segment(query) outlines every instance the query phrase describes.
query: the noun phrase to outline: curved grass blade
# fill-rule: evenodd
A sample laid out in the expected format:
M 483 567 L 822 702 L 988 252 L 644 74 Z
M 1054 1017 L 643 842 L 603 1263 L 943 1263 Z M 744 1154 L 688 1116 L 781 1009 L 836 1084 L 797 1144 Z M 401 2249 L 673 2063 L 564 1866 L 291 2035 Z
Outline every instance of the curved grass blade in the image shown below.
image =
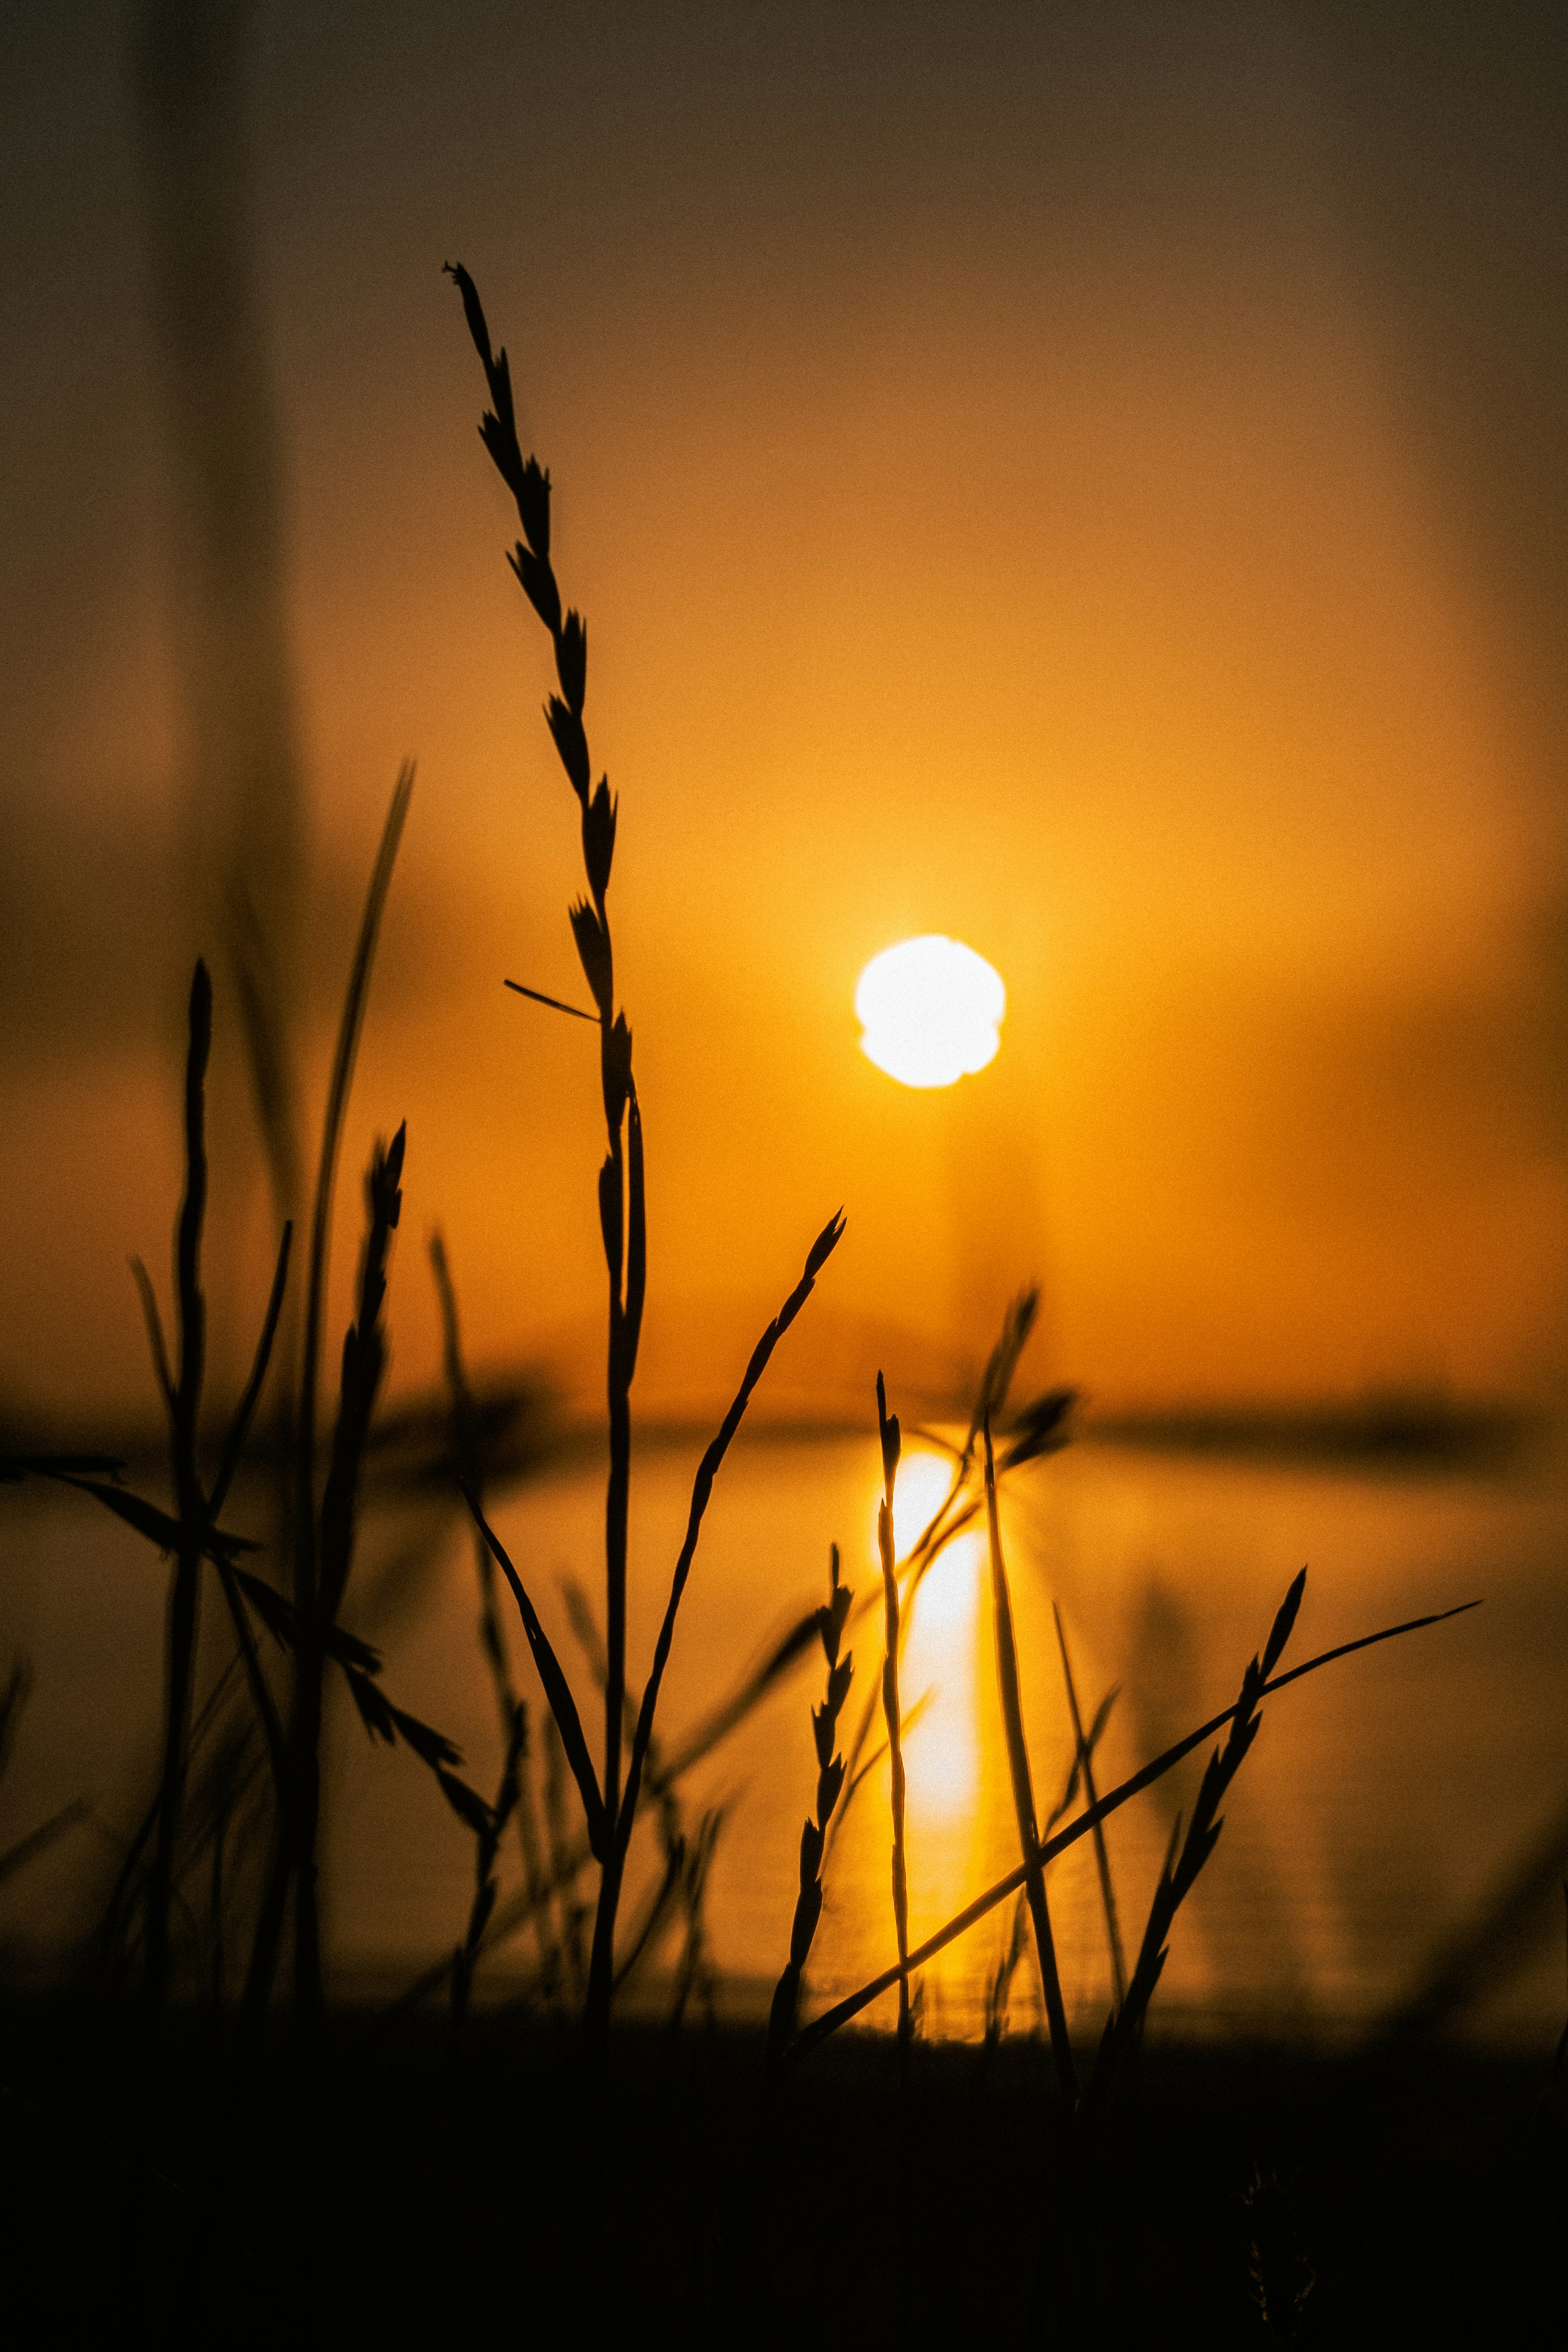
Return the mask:
M 816 1278 L 843 1234 L 845 1222 L 842 1210 L 832 1217 L 813 1244 L 801 1278 L 757 1344 L 735 1397 L 718 1433 L 704 1454 L 695 1478 L 687 1530 L 673 1576 L 670 1594 L 656 1646 L 654 1663 L 643 1696 L 615 1835 L 616 1846 L 623 1855 L 629 1843 L 642 1773 L 652 1732 L 659 1689 L 672 1643 L 674 1627 L 715 1477 L 777 1342 L 795 1319 L 815 1286 Z
M 611 1828 L 570 1685 L 521 1580 L 502 1545 L 489 1527 L 472 1495 L 465 1495 L 471 1513 L 494 1560 L 507 1579 L 517 1603 L 526 1636 L 584 1807 L 591 1849 L 595 1858 L 604 1864 L 611 1848 Z
M 328 1092 L 312 1213 L 299 1421 L 297 1599 L 302 1608 L 314 1605 L 316 1575 L 314 1475 L 315 1413 L 331 1211 L 337 1160 L 378 936 L 416 778 L 413 762 L 405 761 L 395 787 L 367 895 L 341 1017 Z

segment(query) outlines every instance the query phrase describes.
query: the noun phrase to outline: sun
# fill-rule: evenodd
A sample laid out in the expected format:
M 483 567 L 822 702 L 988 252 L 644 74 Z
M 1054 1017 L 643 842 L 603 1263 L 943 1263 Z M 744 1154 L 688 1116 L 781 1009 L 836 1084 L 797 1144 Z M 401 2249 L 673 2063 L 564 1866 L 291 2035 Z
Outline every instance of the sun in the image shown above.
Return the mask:
M 880 952 L 863 969 L 856 990 L 855 1012 L 862 1026 L 860 1048 L 876 1066 L 905 1086 L 916 1088 L 942 1088 L 988 1066 L 1000 1048 L 999 1025 L 1005 1013 L 1005 991 L 999 974 L 975 950 L 944 935 L 931 934 L 906 940 Z

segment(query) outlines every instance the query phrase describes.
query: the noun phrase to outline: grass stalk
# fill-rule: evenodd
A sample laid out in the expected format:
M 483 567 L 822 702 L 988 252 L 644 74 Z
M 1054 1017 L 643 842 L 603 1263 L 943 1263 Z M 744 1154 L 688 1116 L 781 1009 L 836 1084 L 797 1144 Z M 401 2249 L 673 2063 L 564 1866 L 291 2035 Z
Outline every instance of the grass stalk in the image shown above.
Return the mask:
M 330 1079 L 313 1205 L 298 1421 L 294 1508 L 295 1603 L 301 1636 L 296 1661 L 295 1705 L 291 1727 L 291 1818 L 282 1843 L 284 1873 L 291 1871 L 295 1886 L 295 1999 L 300 2016 L 313 2021 L 321 2007 L 319 1927 L 314 1853 L 320 1797 L 320 1751 L 324 1657 L 316 1510 L 316 1404 L 337 1162 L 379 931 L 413 788 L 414 770 L 405 762 L 397 779 L 377 855 L 355 947 Z
M 462 265 L 447 265 L 490 395 L 479 429 L 486 450 L 515 503 L 521 535 L 508 555 L 514 575 L 552 640 L 557 686 L 546 704 L 546 725 L 579 807 L 586 895 L 570 908 L 570 925 L 598 1021 L 606 1151 L 598 1178 L 599 1220 L 608 1282 L 606 1375 L 609 1461 L 605 1495 L 605 1677 L 603 1778 L 595 1772 L 570 1689 L 522 1584 L 470 1497 L 477 1522 L 514 1593 L 564 1752 L 583 1797 L 591 1848 L 602 1866 L 584 2019 L 591 2042 L 603 2042 L 616 1978 L 614 1937 L 624 1869 L 674 1624 L 714 1475 L 774 1344 L 799 1307 L 843 1228 L 837 1217 L 815 1244 L 803 1281 L 759 1344 L 731 1412 L 699 1468 L 691 1513 L 627 1758 L 624 1756 L 627 1518 L 631 1446 L 630 1401 L 646 1291 L 646 1195 L 642 1119 L 632 1071 L 632 1032 L 616 1004 L 613 946 L 606 904 L 619 813 L 604 774 L 595 787 L 584 719 L 588 640 L 581 614 L 563 606 L 551 556 L 551 483 L 532 455 L 525 460 L 518 439 L 508 353 L 494 349 L 478 289 Z M 571 1015 L 578 1009 L 516 982 L 518 992 Z
M 899 1417 L 888 1414 L 883 1374 L 878 1371 L 877 1398 L 884 1490 L 878 1515 L 878 1542 L 883 1585 L 885 1629 L 885 1655 L 881 1688 L 889 1763 L 892 1841 L 891 1893 L 899 1961 L 898 2038 L 901 2062 L 906 2067 L 912 2030 L 909 1978 L 907 1864 L 905 1844 L 906 1782 L 902 1754 L 899 1679 L 900 1635 L 899 1587 L 896 1565 L 893 1511 L 895 1485 L 901 1444 Z
M 1126 1999 L 1126 1970 L 1114 1889 L 1103 1825 L 1097 1822 L 1092 1833 L 1111 1971 L 1114 2008 L 1120 2011 Z M 1059 1606 L 1053 1601 L 1053 1611 L 1065 1685 L 1074 1732 L 1076 1757 L 1080 1769 L 1086 1800 L 1091 1808 L 1099 1802 L 1093 1767 L 1093 1743 L 1086 1737 Z
M 175 1265 L 180 1367 L 170 1397 L 173 1465 L 180 1535 L 175 1551 L 167 1616 L 163 1756 L 160 1811 L 149 1902 L 144 1998 L 148 2027 L 155 2032 L 165 2000 L 169 1958 L 169 1920 L 175 1842 L 182 1810 L 196 1638 L 200 1570 L 206 1514 L 196 1472 L 196 1428 L 205 1356 L 205 1301 L 201 1286 L 200 1244 L 208 1187 L 205 1136 L 205 1081 L 211 1044 L 212 994 L 206 967 L 198 961 L 189 999 L 189 1037 L 184 1085 L 185 1190 L 176 1233 Z
M 258 2033 L 276 1973 L 290 1882 L 299 1883 L 300 1855 L 310 1850 L 310 1885 L 296 1906 L 295 1998 L 311 2019 L 320 2007 L 319 1927 L 313 1874 L 314 1831 L 307 1826 L 319 1810 L 319 1758 L 325 1654 L 319 1612 L 316 1504 L 317 1401 L 336 1170 L 380 928 L 413 792 L 415 768 L 405 761 L 396 780 L 368 888 L 341 1014 L 325 1107 L 313 1203 L 295 1438 L 293 1519 L 294 1689 L 287 1738 L 287 1794 L 279 1810 L 272 1863 L 260 1907 L 242 2000 L 249 2035 Z
M 989 1414 L 983 1419 L 984 1475 L 998 1680 L 1014 1799 L 1024 1864 L 1025 1885 L 1033 1927 L 1050 2040 L 1061 2095 L 1069 2114 L 1077 2107 L 1079 2084 L 1066 2015 L 1046 1893 L 1021 1700 L 1010 1596 L 1000 1533 L 994 1451 Z

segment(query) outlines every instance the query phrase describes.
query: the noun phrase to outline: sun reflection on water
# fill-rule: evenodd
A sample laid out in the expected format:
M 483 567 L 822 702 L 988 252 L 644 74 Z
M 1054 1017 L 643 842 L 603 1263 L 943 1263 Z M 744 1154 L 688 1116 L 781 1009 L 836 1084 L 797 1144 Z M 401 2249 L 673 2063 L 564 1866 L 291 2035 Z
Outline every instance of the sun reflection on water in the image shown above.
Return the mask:
M 925 1699 L 920 1719 L 910 1727 L 905 1755 L 908 1801 L 914 1820 L 951 1827 L 973 1815 L 979 1801 L 982 1779 L 977 1677 L 977 1638 L 984 1547 L 980 1536 L 966 1530 L 949 1542 L 921 1580 L 911 1611 L 900 1677 L 905 1715 Z M 894 1539 L 900 1559 L 911 1549 L 948 1494 L 950 1463 L 934 1451 L 910 1450 L 900 1463 L 895 1489 Z M 870 1511 L 869 1559 L 877 1566 L 875 1501 Z

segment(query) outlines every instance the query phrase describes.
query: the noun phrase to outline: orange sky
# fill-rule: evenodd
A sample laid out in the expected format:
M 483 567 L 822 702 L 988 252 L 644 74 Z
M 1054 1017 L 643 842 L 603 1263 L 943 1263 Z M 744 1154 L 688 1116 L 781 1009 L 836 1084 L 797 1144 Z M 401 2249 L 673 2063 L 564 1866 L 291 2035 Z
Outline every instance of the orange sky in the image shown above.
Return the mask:
M 611 907 L 648 1130 L 652 1255 L 646 1399 L 709 1395 L 731 1368 L 693 1369 L 693 1332 L 722 1349 L 782 1296 L 827 1213 L 848 1208 L 812 1372 L 829 1388 L 852 1352 L 835 1317 L 976 1355 L 1009 1288 L 1042 1276 L 1047 1368 L 1111 1397 L 1339 1390 L 1387 1380 L 1554 1390 L 1564 1359 L 1561 694 L 1550 632 L 1563 480 L 1540 477 L 1531 225 L 1561 191 L 1530 145 L 1521 91 L 1468 82 L 1452 27 L 1395 125 L 1409 186 L 1377 178 L 1403 11 L 1375 52 L 1324 9 L 1301 35 L 1260 12 L 1066 10 L 1043 32 L 1005 10 L 966 46 L 957 11 L 916 10 L 921 38 L 878 49 L 810 14 L 673 11 L 665 49 L 617 16 L 541 12 L 540 48 L 483 10 L 436 56 L 416 20 L 364 55 L 274 10 L 258 49 L 256 199 L 288 500 L 290 645 L 317 856 L 309 944 L 318 1062 L 381 812 L 402 755 L 421 762 L 355 1092 L 340 1270 L 347 1274 L 366 1139 L 408 1117 L 407 1226 L 392 1313 L 400 1380 L 437 1369 L 423 1234 L 446 1225 L 477 1358 L 512 1358 L 587 1328 L 599 1311 L 592 1039 L 500 992 L 502 974 L 580 997 L 563 908 L 579 884 L 575 813 L 540 720 L 548 647 L 501 560 L 514 528 L 474 435 L 481 380 L 437 262 L 464 258 L 513 358 L 526 432 L 554 476 L 556 569 L 590 623 L 589 739 L 623 801 Z M 11 892 L 2 1391 L 117 1394 L 142 1377 L 128 1248 L 163 1270 L 175 1197 L 172 857 L 182 719 L 169 632 L 155 379 L 126 284 L 76 260 L 39 140 L 61 262 L 47 295 L 78 320 L 101 292 L 126 362 L 36 332 L 12 389 L 29 463 L 12 614 Z M 904 1094 L 859 1056 L 850 998 L 863 961 L 900 935 L 956 934 L 995 962 L 1010 992 L 1000 1058 L 949 1097 Z M 225 1311 L 261 1282 L 266 1205 L 231 1074 L 213 1288 Z M 103 15 L 104 189 L 134 160 Z M 1469 227 L 1435 271 L 1423 212 L 1447 200 Z M 100 478 L 70 428 L 113 411 Z M 1491 149 L 1509 131 L 1519 180 L 1499 191 Z M 1515 310 L 1498 309 L 1489 259 L 1514 269 Z

